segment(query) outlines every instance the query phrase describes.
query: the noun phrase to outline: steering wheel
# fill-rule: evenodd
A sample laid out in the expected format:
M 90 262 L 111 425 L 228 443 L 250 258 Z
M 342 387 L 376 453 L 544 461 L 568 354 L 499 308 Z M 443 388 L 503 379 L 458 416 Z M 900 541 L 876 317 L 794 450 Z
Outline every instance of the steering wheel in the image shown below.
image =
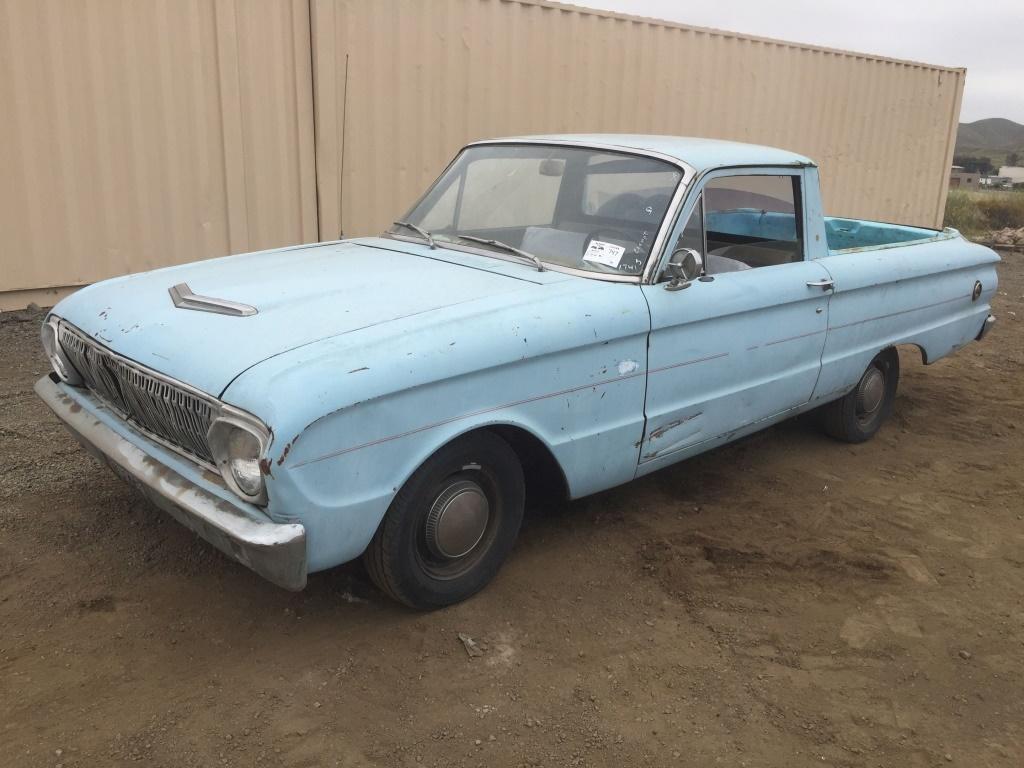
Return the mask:
M 635 237 L 621 230 L 610 229 L 601 229 L 591 232 L 586 239 L 581 257 L 586 254 L 592 242 L 597 241 L 607 242 L 624 248 L 624 252 L 617 267 L 613 267 L 596 262 L 586 261 L 587 269 L 618 273 L 624 273 L 632 275 L 638 274 L 643 264 L 642 254 L 634 253 L 631 247 L 620 245 L 624 243 L 635 243 Z

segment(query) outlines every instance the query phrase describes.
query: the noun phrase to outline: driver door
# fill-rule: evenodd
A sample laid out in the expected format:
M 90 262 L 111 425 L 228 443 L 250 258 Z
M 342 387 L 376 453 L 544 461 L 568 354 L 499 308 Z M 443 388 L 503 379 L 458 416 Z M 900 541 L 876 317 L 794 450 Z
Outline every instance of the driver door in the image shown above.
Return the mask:
M 805 257 L 802 189 L 803 171 L 791 168 L 722 170 L 706 175 L 691 193 L 667 248 L 691 247 L 703 256 L 703 274 L 681 290 L 669 290 L 668 275 L 655 284 L 642 286 L 651 312 L 645 435 L 638 454 L 641 474 L 698 452 L 704 442 L 729 440 L 734 433 L 808 403 L 819 374 L 827 327 L 827 310 L 831 283 L 826 269 Z

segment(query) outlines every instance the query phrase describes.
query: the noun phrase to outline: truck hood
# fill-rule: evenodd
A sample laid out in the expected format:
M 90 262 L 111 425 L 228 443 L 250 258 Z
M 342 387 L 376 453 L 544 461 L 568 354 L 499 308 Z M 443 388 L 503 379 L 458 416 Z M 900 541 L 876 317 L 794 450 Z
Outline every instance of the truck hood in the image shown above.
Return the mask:
M 550 271 L 538 273 L 530 267 L 481 256 L 386 239 L 364 239 L 259 252 L 194 263 L 116 278 L 84 288 L 59 303 L 52 311 L 118 353 L 218 397 L 236 376 L 263 360 L 317 341 L 420 314 L 427 323 L 431 312 L 457 304 L 486 301 L 508 293 L 542 290 L 545 284 L 574 278 Z M 194 294 L 255 306 L 256 315 L 234 316 L 175 307 L 168 289 L 185 282 Z

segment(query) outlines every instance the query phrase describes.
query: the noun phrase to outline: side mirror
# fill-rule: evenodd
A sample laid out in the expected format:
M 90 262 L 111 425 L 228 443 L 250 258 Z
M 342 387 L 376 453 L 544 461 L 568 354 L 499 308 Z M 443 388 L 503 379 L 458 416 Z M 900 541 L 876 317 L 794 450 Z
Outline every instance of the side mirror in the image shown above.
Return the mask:
M 689 287 L 690 283 L 701 275 L 704 266 L 703 258 L 699 252 L 690 248 L 679 248 L 673 252 L 667 266 L 667 270 L 672 279 L 666 286 L 667 290 L 676 291 Z

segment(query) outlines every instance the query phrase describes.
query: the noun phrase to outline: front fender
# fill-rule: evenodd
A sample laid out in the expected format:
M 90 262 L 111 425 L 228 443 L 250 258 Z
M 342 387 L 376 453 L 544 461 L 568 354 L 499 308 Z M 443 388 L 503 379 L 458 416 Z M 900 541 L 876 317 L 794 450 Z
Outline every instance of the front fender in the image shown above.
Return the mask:
M 308 531 L 310 570 L 321 569 L 357 557 L 365 548 L 396 493 L 416 469 L 441 446 L 473 430 L 497 425 L 517 427 L 533 435 L 550 449 L 565 476 L 570 495 L 578 497 L 631 480 L 636 470 L 637 445 L 642 437 L 645 365 L 633 358 L 644 353 L 644 336 L 564 353 L 553 359 L 532 360 L 397 393 L 330 413 L 307 427 L 269 467 L 268 490 L 275 518 L 301 521 Z M 585 358 L 610 356 L 620 358 L 610 371 L 603 365 L 592 376 L 584 374 Z M 573 383 L 581 377 L 588 383 Z
M 496 308 L 469 318 L 450 316 L 435 322 L 378 327 L 351 338 L 334 339 L 269 360 L 247 372 L 225 392 L 225 399 L 260 416 L 275 429 L 271 455 L 266 463 L 269 512 L 275 520 L 300 522 L 306 527 L 310 570 L 319 570 L 357 557 L 369 542 L 392 499 L 411 474 L 437 449 L 466 432 L 493 425 L 510 425 L 525 430 L 547 445 L 561 466 L 572 497 L 588 494 L 633 479 L 642 431 L 649 319 L 643 297 L 637 286 L 583 281 L 586 285 L 563 286 L 543 301 Z

